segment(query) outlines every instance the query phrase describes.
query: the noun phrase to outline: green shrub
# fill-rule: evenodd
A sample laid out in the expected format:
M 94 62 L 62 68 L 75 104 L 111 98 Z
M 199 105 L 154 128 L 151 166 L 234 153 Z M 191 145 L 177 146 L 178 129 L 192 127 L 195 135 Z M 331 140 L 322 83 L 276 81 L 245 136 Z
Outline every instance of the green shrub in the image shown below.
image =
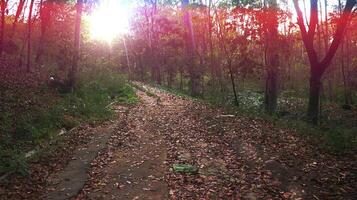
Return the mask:
M 56 107 L 52 108 L 40 107 L 35 106 L 30 108 L 19 116 L 16 121 L 15 134 L 15 139 L 26 140 L 30 140 L 34 142 L 39 143 L 43 140 L 47 138 L 52 133 L 61 126 L 61 121 L 62 117 L 56 109 Z
M 118 93 L 116 98 L 118 102 L 126 104 L 133 104 L 137 103 L 139 99 L 138 98 L 134 90 L 129 84 L 125 84 L 120 90 Z
M 326 132 L 324 136 L 326 139 L 327 144 L 329 148 L 333 151 L 337 153 L 340 153 L 352 148 L 355 148 L 357 145 L 357 128 L 347 129 L 339 127 L 332 130 Z
M 24 154 L 18 151 L 17 151 L 6 149 L 1 148 L 0 151 L 0 174 L 1 174 L 9 172 L 20 173 L 18 174 L 24 175 L 28 174 L 27 167 L 28 169 L 28 165 L 27 160 Z
M 240 105 L 237 108 L 234 104 L 234 95 L 224 95 L 218 92 L 214 93 L 207 92 L 203 100 L 212 104 L 226 107 L 230 111 L 234 111 L 238 114 L 255 118 L 262 118 L 278 125 L 279 126 L 295 130 L 302 135 L 318 146 L 334 153 L 342 153 L 353 150 L 356 150 L 357 144 L 357 129 L 355 126 L 351 128 L 353 125 L 346 123 L 350 120 L 346 114 L 342 115 L 341 114 L 331 117 L 327 114 L 336 113 L 336 107 L 334 106 L 328 105 L 323 109 L 321 119 L 320 118 L 321 124 L 318 126 L 313 126 L 306 121 L 306 108 L 307 102 L 306 95 L 302 92 L 287 91 L 279 96 L 277 112 L 272 115 L 265 114 L 263 105 L 264 101 L 264 96 L 262 93 L 251 90 L 247 90 L 243 91 L 240 91 L 238 95 Z M 172 89 L 163 88 L 162 86 L 158 87 L 176 95 L 181 93 Z M 349 118 L 353 119 L 352 113 L 350 113 L 351 117 Z M 218 95 L 222 95 L 224 97 L 218 97 Z M 344 111 L 348 113 L 350 111 Z
M 81 121 L 91 122 L 100 121 L 107 119 L 112 116 L 113 112 L 109 105 L 111 102 L 116 101 L 123 103 L 132 104 L 137 102 L 137 98 L 135 92 L 131 86 L 126 83 L 125 76 L 118 74 L 113 73 L 109 71 L 104 70 L 99 72 L 95 71 L 87 72 L 82 74 L 77 89 L 72 93 L 66 95 L 64 99 L 64 106 L 66 109 L 68 114 L 77 118 Z M 68 121 L 65 123 L 68 124 Z
M 27 166 L 27 160 L 25 157 L 25 152 L 46 144 L 51 138 L 56 137 L 59 130 L 63 128 L 70 129 L 81 123 L 94 123 L 103 121 L 113 116 L 113 111 L 110 105 L 113 102 L 119 102 L 127 104 L 132 104 L 137 103 L 138 99 L 133 88 L 128 84 L 125 76 L 110 71 L 105 69 L 99 71 L 96 69 L 81 73 L 77 88 L 72 92 L 59 95 L 50 88 L 45 87 L 28 89 L 26 87 L 14 90 L 7 91 L 9 95 L 3 97 L 6 104 L 0 105 L 0 111 L 2 111 L 0 118 L 0 174 L 10 171 L 25 174 Z M 12 109 L 14 106 L 17 110 Z

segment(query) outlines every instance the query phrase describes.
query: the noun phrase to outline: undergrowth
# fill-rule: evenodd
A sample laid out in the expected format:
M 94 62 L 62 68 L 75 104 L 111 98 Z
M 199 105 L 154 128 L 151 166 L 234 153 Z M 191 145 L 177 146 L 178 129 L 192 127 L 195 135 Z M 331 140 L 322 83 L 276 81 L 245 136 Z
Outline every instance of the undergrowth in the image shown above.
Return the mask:
M 50 140 L 58 136 L 59 130 L 64 128 L 68 130 L 82 123 L 97 124 L 112 117 L 114 113 L 111 105 L 117 102 L 125 104 L 135 104 L 138 100 L 132 87 L 128 84 L 125 76 L 108 71 L 102 70 L 82 73 L 77 87 L 74 92 L 68 93 L 60 93 L 58 88 L 54 89 L 46 85 L 34 88 L 30 88 L 25 86 L 12 88 L 0 88 L 1 95 L 0 104 L 0 109 L 1 113 L 0 120 L 0 175 L 9 172 L 14 172 L 22 174 L 26 174 L 27 164 L 28 159 L 25 155 L 28 151 L 43 146 Z
M 338 154 L 355 151 L 357 147 L 357 129 L 356 122 L 352 119 L 355 119 L 356 110 L 352 111 L 344 111 L 334 104 L 330 103 L 324 105 L 322 114 L 319 126 L 314 126 L 307 122 L 305 112 L 306 111 L 307 99 L 300 95 L 282 94 L 278 100 L 278 109 L 274 114 L 270 115 L 264 111 L 264 97 L 262 92 L 258 92 L 251 90 L 240 91 L 238 95 L 239 103 L 239 107 L 235 106 L 233 96 L 215 93 L 211 94 L 209 93 L 203 98 L 197 99 L 216 106 L 225 107 L 228 112 L 238 115 L 247 116 L 253 118 L 260 118 L 285 128 L 292 129 L 299 133 L 304 137 L 308 138 L 312 143 L 329 152 Z M 193 98 L 185 92 L 163 86 L 156 86 L 159 88 L 173 94 L 186 98 Z

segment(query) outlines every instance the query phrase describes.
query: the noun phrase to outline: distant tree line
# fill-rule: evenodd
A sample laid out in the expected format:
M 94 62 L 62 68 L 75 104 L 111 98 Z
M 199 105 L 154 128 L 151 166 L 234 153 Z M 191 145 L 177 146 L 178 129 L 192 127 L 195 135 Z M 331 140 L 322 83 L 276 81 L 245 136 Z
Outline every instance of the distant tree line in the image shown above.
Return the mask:
M 244 90 L 244 83 L 253 83 L 264 91 L 264 100 L 265 110 L 269 113 L 274 113 L 277 108 L 277 100 L 281 90 L 298 90 L 306 87 L 309 94 L 308 113 L 309 120 L 314 124 L 318 123 L 321 94 L 332 100 L 338 95 L 344 96 L 346 106 L 353 104 L 353 97 L 356 68 L 356 31 L 352 28 L 356 26 L 356 0 L 351 0 L 335 5 L 326 1 L 311 0 L 299 2 L 305 4 L 302 10 L 298 1 L 284 1 L 279 3 L 273 0 L 257 1 L 194 1 L 182 0 L 182 2 L 152 1 L 143 1 L 132 22 L 131 48 L 130 53 L 132 58 L 135 77 L 142 80 L 147 80 L 188 91 L 194 96 L 206 96 L 210 92 L 216 95 L 233 94 L 234 104 L 239 105 L 238 90 Z M 307 13 L 311 13 L 310 18 L 306 19 Z M 310 10 L 306 10 L 308 2 Z M 333 6 L 333 12 L 328 11 Z M 342 87 L 344 92 L 338 92 Z M 290 9 L 295 7 L 295 11 Z
M 357 21 L 356 0 L 336 1 L 336 5 L 327 0 L 293 1 L 261 0 L 175 0 L 138 0 L 130 22 L 131 32 L 113 43 L 110 50 L 103 44 L 89 40 L 86 26 L 82 19 L 82 14 L 90 11 L 96 1 L 78 0 L 74 2 L 62 0 L 0 0 L 0 45 L 1 69 L 4 73 L 9 70 L 18 70 L 46 80 L 49 74 L 55 74 L 70 89 L 74 90 L 79 72 L 93 63 L 99 63 L 117 66 L 118 70 L 127 72 L 132 79 L 154 82 L 158 84 L 188 92 L 194 96 L 215 96 L 223 101 L 232 101 L 236 106 L 240 106 L 239 92 L 252 88 L 264 92 L 264 105 L 266 112 L 272 114 L 277 110 L 279 93 L 290 90 L 308 94 L 307 116 L 312 123 L 318 124 L 321 97 L 334 101 L 342 96 L 346 109 L 355 102 L 357 83 Z

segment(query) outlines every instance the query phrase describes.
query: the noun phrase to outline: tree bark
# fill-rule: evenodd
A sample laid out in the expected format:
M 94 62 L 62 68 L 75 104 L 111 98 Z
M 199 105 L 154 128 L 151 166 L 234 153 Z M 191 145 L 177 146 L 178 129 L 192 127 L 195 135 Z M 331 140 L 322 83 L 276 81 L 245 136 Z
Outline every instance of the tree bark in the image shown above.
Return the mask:
M 9 39 L 12 40 L 15 34 L 17 26 L 17 24 L 19 20 L 21 14 L 24 8 L 26 0 L 20 0 L 18 5 L 17 8 L 16 12 L 12 26 L 12 28 Z
M 315 74 L 311 74 L 310 83 L 309 97 L 308 110 L 308 116 L 311 121 L 314 125 L 317 125 L 318 123 L 318 118 L 320 110 L 320 99 L 321 81 L 321 79 L 322 78 Z
M 307 30 L 303 20 L 303 15 L 298 3 L 298 0 L 294 0 L 294 6 L 296 10 L 298 18 L 298 24 L 300 28 L 301 33 L 304 45 L 307 52 L 310 63 L 310 94 L 308 108 L 308 115 L 309 119 L 313 124 L 317 125 L 319 117 L 319 101 L 320 103 L 319 95 L 321 87 L 321 78 L 324 73 L 329 66 L 343 38 L 345 30 L 347 25 L 350 20 L 350 16 L 353 8 L 357 3 L 357 0 L 347 0 L 346 5 L 337 24 L 337 27 L 331 44 L 326 54 L 320 62 L 314 47 L 314 38 L 318 21 L 318 11 L 317 0 L 310 0 L 311 4 L 310 17 L 310 23 Z
M 128 52 L 128 50 L 125 37 L 123 37 L 123 42 L 125 51 L 126 59 L 128 70 L 128 79 L 131 80 L 132 80 L 132 74 L 130 60 Z
M 27 43 L 27 65 L 26 63 L 27 72 L 30 72 L 31 70 L 31 42 L 32 26 L 32 13 L 34 4 L 34 0 L 31 0 L 30 5 L 30 7 L 28 17 L 28 26 Z
M 185 27 L 185 37 L 184 37 L 186 44 L 186 50 L 188 58 L 188 63 L 187 65 L 190 76 L 190 92 L 192 96 L 197 96 L 200 94 L 199 87 L 200 81 L 200 77 L 195 61 L 196 58 L 195 53 L 196 49 L 195 42 L 195 38 L 193 30 L 191 16 L 189 10 L 188 11 L 189 0 L 182 0 L 183 10 L 183 23 Z
M 351 104 L 355 103 L 353 102 L 351 80 L 351 73 L 350 69 L 351 59 L 351 42 L 350 44 L 351 39 L 351 35 L 348 31 L 347 33 L 346 38 L 347 43 L 346 46 L 346 64 L 347 74 L 348 72 L 346 79 L 347 77 L 347 83 L 348 87 L 347 92 L 347 97 L 350 104 Z
M 270 69 L 268 69 L 266 82 L 265 97 L 265 109 L 267 113 L 271 114 L 275 112 L 277 107 L 278 88 L 277 85 L 278 73 L 276 68 L 274 67 L 270 67 Z
M 236 90 L 235 79 L 232 68 L 231 60 L 229 60 L 228 63 L 228 67 L 230 75 L 230 78 L 231 82 L 234 95 L 234 99 L 236 107 L 237 106 L 239 106 L 239 102 L 238 97 Z
M 156 19 L 155 19 L 157 12 L 157 5 L 158 1 L 156 0 L 152 0 L 150 1 L 146 1 L 145 3 L 145 7 L 146 5 L 144 16 L 145 14 L 146 24 L 146 28 L 147 38 L 149 42 L 148 47 L 148 52 L 149 56 L 147 62 L 151 70 L 151 80 L 152 82 L 156 82 L 157 84 L 161 84 L 161 76 L 158 62 L 157 61 L 157 55 L 156 46 L 158 38 L 156 33 L 155 24 Z
M 76 86 L 78 69 L 78 65 L 80 54 L 80 46 L 81 26 L 81 20 L 82 14 L 83 0 L 77 0 L 76 7 L 75 29 L 74 38 L 74 53 L 72 63 L 72 67 L 69 74 L 69 85 L 72 92 L 73 92 Z
M 239 106 L 239 102 L 237 93 L 236 88 L 235 81 L 235 77 L 232 68 L 232 61 L 231 54 L 228 50 L 227 46 L 225 39 L 226 38 L 225 31 L 222 25 L 220 24 L 222 23 L 218 14 L 218 12 L 216 12 L 216 16 L 217 22 L 219 29 L 219 37 L 221 45 L 221 47 L 223 50 L 226 58 L 227 64 L 228 69 L 232 87 L 233 92 L 234 96 L 234 101 L 236 106 Z
M 277 14 L 278 5 L 276 0 L 273 0 L 269 2 L 268 14 L 267 33 L 266 38 L 267 36 L 267 43 L 267 73 L 266 83 L 265 96 L 265 109 L 267 113 L 271 114 L 276 111 L 277 106 L 278 88 L 277 80 L 278 82 L 279 53 L 278 55 L 278 51 L 279 47 L 278 44 L 279 40 L 278 33 L 278 12 Z
M 38 45 L 37 54 L 35 60 L 36 63 L 41 63 L 42 57 L 44 50 L 44 44 L 46 40 L 46 35 L 47 29 L 49 25 L 51 19 L 50 18 L 50 9 L 48 3 L 49 2 L 43 2 L 43 0 L 41 0 L 40 5 L 40 13 L 41 27 L 41 31 Z
M 7 1 L 5 0 L 1 0 L 0 3 L 1 3 L 0 8 L 1 13 L 0 32 L 0 57 L 2 57 L 2 55 L 4 48 L 4 35 L 5 29 L 4 31 L 5 27 L 5 18 L 7 5 Z

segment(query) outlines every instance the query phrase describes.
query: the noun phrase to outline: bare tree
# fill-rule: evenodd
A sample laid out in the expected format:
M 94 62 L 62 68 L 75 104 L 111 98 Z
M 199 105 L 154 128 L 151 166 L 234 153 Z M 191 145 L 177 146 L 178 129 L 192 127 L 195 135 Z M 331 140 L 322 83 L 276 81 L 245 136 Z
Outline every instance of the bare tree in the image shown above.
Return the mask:
M 228 51 L 226 39 L 225 29 L 222 25 L 223 22 L 220 19 L 218 12 L 216 11 L 217 26 L 219 27 L 219 37 L 221 45 L 222 48 L 226 58 L 227 66 L 230 77 L 230 79 L 234 96 L 234 101 L 236 106 L 239 106 L 238 93 L 237 95 L 235 80 L 235 75 L 233 71 L 232 65 L 233 59 L 233 53 Z

